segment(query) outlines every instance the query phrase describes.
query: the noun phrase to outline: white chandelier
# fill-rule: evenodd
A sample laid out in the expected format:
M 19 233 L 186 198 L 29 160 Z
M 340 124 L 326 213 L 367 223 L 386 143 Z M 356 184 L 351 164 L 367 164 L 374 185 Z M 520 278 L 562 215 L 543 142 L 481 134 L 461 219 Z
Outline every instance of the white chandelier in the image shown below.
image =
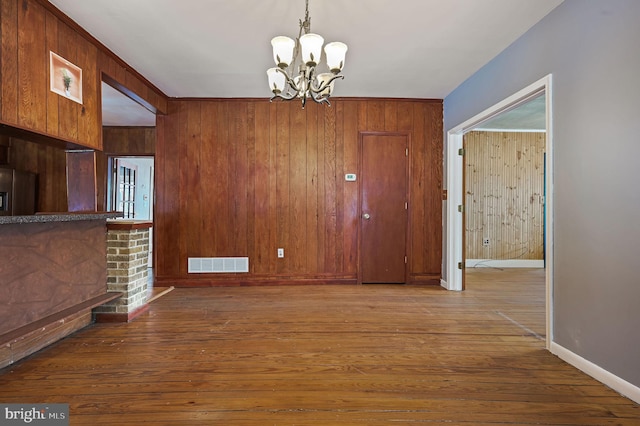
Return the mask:
M 285 36 L 278 36 L 272 39 L 273 55 L 277 67 L 270 68 L 267 72 L 270 89 L 273 93 L 272 101 L 277 98 L 288 100 L 300 98 L 304 109 L 307 97 L 318 103 L 325 103 L 330 105 L 329 98 L 333 90 L 335 80 L 344 78 L 340 73 L 343 68 L 347 49 L 347 45 L 341 42 L 330 42 L 324 48 L 327 65 L 330 72 L 317 73 L 317 67 L 321 59 L 324 38 L 319 35 L 310 33 L 310 20 L 308 8 L 308 0 L 306 0 L 306 9 L 304 21 L 300 20 L 300 28 L 298 37 L 295 41 Z M 298 75 L 293 75 L 298 65 Z

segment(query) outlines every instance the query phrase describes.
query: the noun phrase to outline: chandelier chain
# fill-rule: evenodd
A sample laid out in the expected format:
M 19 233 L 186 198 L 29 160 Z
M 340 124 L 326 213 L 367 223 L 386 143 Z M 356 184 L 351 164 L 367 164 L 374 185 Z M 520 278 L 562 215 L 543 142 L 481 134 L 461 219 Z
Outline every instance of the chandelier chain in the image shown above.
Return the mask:
M 310 32 L 310 27 L 311 23 L 310 22 L 309 9 L 308 4 L 309 4 L 308 0 L 306 0 L 305 18 L 304 21 L 300 20 L 300 29 L 299 38 L 302 34 L 303 29 L 306 35 Z

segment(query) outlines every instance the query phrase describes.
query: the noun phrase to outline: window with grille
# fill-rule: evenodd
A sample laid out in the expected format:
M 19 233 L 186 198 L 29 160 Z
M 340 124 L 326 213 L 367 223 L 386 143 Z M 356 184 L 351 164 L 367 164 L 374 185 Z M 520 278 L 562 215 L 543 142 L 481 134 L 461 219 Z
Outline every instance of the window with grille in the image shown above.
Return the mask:
M 123 217 L 132 219 L 135 218 L 135 197 L 136 175 L 136 170 L 122 165 L 119 165 L 117 176 L 118 180 L 117 184 L 118 186 L 118 198 L 117 211 L 123 211 Z

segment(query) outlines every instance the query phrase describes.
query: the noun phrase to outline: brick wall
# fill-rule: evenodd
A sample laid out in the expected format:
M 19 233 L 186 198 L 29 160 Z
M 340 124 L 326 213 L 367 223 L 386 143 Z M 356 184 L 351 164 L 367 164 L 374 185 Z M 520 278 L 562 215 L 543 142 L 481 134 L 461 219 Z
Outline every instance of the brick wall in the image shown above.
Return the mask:
M 107 288 L 109 292 L 119 292 L 123 294 L 120 298 L 96 309 L 95 313 L 129 314 L 144 305 L 148 298 L 148 262 L 149 240 L 149 228 L 143 229 L 115 230 L 110 229 L 107 233 Z

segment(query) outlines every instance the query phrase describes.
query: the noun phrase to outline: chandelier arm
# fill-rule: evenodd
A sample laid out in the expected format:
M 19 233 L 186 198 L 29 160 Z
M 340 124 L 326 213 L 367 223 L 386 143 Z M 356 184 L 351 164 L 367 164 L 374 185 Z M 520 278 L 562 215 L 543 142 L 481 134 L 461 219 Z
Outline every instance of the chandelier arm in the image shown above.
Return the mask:
M 278 98 L 285 100 L 292 100 L 299 96 L 301 89 L 289 75 L 287 72 L 277 67 L 276 71 L 282 73 L 284 76 L 287 84 L 286 89 L 286 95 L 284 92 L 276 93 L 270 98 L 270 102 Z M 304 105 L 304 95 L 303 97 L 303 107 Z
M 301 89 L 296 85 L 295 80 L 291 78 L 287 72 L 279 68 L 275 70 L 283 74 L 288 85 L 288 89 L 293 89 L 296 93 L 292 95 L 290 99 L 292 99 L 299 94 Z
M 320 104 L 325 103 L 330 104 L 328 100 L 327 96 L 321 94 L 321 91 L 314 89 L 314 80 L 313 75 L 316 68 L 312 68 L 308 76 L 308 86 L 307 90 L 310 96 L 315 102 Z
M 274 100 L 279 98 L 286 101 L 293 100 L 296 96 L 296 94 L 290 94 L 284 95 L 281 93 L 277 93 L 279 94 L 275 94 L 270 98 L 270 102 L 273 102 Z
M 319 104 L 321 104 L 325 103 L 330 106 L 331 104 L 327 96 L 321 95 L 313 91 L 310 91 L 310 96 L 312 100 Z
M 314 93 L 320 93 L 327 89 L 326 88 L 330 86 L 331 83 L 337 79 L 342 79 L 345 77 L 342 75 L 335 75 L 330 79 L 325 82 L 322 83 L 319 87 L 315 88 L 311 84 L 310 91 Z

